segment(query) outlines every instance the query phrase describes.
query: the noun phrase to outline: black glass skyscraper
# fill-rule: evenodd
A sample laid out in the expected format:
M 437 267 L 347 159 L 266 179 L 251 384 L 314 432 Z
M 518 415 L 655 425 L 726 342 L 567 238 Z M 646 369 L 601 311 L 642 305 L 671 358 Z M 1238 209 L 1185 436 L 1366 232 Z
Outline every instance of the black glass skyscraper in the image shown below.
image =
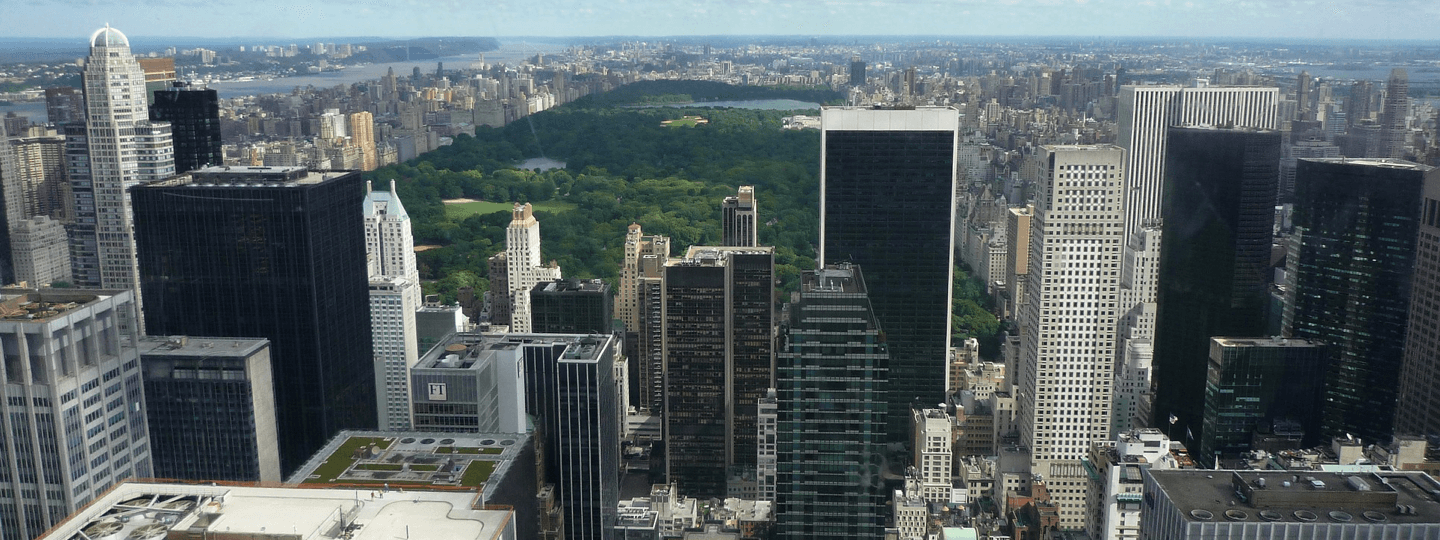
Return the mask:
M 1252 441 L 1257 428 L 1268 428 L 1277 420 L 1291 421 L 1301 426 L 1305 433 L 1304 447 L 1322 443 L 1319 433 L 1322 389 L 1328 362 L 1328 351 L 1325 345 L 1299 339 L 1214 337 L 1209 344 L 1209 359 L 1205 382 L 1203 423 L 1205 432 L 1199 438 L 1199 460 L 1213 466 L 1217 458 L 1235 458 L 1252 449 Z
M 171 122 L 175 157 L 176 175 L 207 166 L 224 164 L 222 149 L 218 97 L 216 89 L 192 89 L 182 82 L 178 82 L 172 87 L 156 91 L 149 112 L 150 120 Z
M 150 334 L 269 338 L 270 342 L 282 469 L 287 476 L 342 429 L 375 429 L 377 419 L 362 206 L 364 190 L 357 172 L 322 172 L 293 167 L 207 168 L 131 189 L 146 327 Z
M 1366 159 L 1303 159 L 1298 162 L 1294 234 L 1287 263 L 1289 278 L 1284 325 L 1287 335 L 1331 344 L 1333 357 L 1326 381 L 1322 428 L 1325 436 L 1352 434 L 1368 441 L 1388 440 L 1394 417 L 1407 325 L 1418 230 L 1425 183 L 1440 181 L 1435 168 L 1398 160 Z
M 799 300 L 789 308 L 789 320 L 783 322 L 785 346 L 777 361 L 777 414 L 776 539 L 842 538 L 880 538 L 888 511 L 881 472 L 885 448 L 887 354 L 883 331 L 873 315 L 860 268 L 842 264 L 803 274 Z
M 613 299 L 609 285 L 598 279 L 587 280 L 559 279 L 552 281 L 538 283 L 530 292 L 532 332 L 550 334 L 609 334 L 614 330 Z
M 889 436 L 892 441 L 907 440 L 911 402 L 938 403 L 944 399 L 946 357 L 950 340 L 955 158 L 959 112 L 948 108 L 922 108 L 910 110 L 883 110 L 852 108 L 827 108 L 822 111 L 821 216 L 820 267 L 848 261 L 865 268 L 869 298 L 881 326 L 886 330 L 890 357 Z
M 1254 337 L 1265 336 L 1274 202 L 1277 188 L 1281 133 L 1267 130 L 1171 127 L 1168 132 L 1162 213 L 1164 217 L 1158 275 L 1155 351 L 1155 369 L 1158 386 L 1154 413 L 1163 420 L 1173 413 L 1198 436 L 1211 336 Z

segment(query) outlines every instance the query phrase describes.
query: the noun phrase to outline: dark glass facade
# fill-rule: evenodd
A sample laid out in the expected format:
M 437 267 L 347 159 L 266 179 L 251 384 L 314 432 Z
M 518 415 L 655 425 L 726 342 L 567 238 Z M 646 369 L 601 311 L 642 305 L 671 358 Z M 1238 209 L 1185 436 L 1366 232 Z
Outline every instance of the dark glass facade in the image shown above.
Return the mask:
M 890 358 L 889 420 L 887 424 L 890 441 L 907 441 L 910 402 L 937 403 L 943 401 L 946 377 L 945 368 L 951 317 L 952 239 L 955 131 L 847 131 L 827 129 L 823 131 L 821 264 L 851 262 L 865 268 L 870 301 L 881 326 L 886 329 Z
M 276 177 L 261 177 L 282 168 L 237 168 L 235 172 L 212 169 L 140 186 L 131 191 L 146 326 L 149 334 L 265 338 L 270 339 L 282 470 L 287 476 L 342 429 L 374 429 L 376 424 L 375 388 L 362 212 L 364 191 L 357 172 L 300 172 L 300 180 L 278 172 Z
M 692 247 L 684 260 L 672 260 L 665 268 L 664 332 L 665 386 L 663 421 L 669 482 L 676 483 L 683 494 L 699 497 L 725 497 L 729 473 L 754 469 L 757 459 L 758 402 L 773 385 L 774 354 L 773 325 L 773 253 L 769 247 Z
M 581 540 L 613 538 L 619 497 L 620 413 L 618 409 L 614 368 L 617 340 L 612 335 L 599 336 L 573 336 L 573 340 L 548 346 L 525 346 L 523 352 L 527 412 L 535 417 L 543 440 L 545 481 L 556 485 L 559 499 L 565 510 L 564 538 Z
M 154 471 L 157 477 L 189 480 L 280 481 L 273 453 L 267 478 L 262 477 L 261 444 L 274 444 L 275 421 L 268 344 L 265 340 L 226 341 L 219 346 L 200 350 L 171 351 L 168 343 L 142 342 L 141 359 Z M 263 414 L 258 414 L 257 405 L 271 408 Z M 266 437 L 257 436 L 257 429 L 266 428 Z M 263 376 L 265 380 L 254 380 L 251 375 Z M 252 364 L 252 358 L 264 365 Z M 264 385 L 256 392 L 256 385 Z
M 1274 131 L 1171 127 L 1168 134 L 1162 214 L 1164 218 L 1158 274 L 1155 350 L 1156 400 L 1154 410 L 1161 426 L 1171 413 L 1182 419 L 1179 427 L 1190 427 L 1198 438 L 1202 434 L 1201 409 L 1211 336 L 1253 337 L 1266 336 L 1274 200 L 1278 183 L 1281 135 Z
M 886 391 L 888 355 L 882 331 L 871 309 L 859 267 L 833 266 L 803 275 L 799 302 L 789 306 L 789 320 L 782 323 L 785 346 L 779 354 L 777 373 L 777 417 L 776 539 L 842 538 L 881 538 L 889 512 L 881 473 L 885 449 Z
M 609 285 L 600 280 L 559 280 L 538 283 L 530 292 L 532 333 L 571 334 L 610 334 L 614 325 L 613 298 Z
M 1332 344 L 1332 361 L 1326 380 L 1322 429 L 1323 436 L 1342 436 L 1349 433 L 1369 441 L 1388 440 L 1395 413 L 1398 379 L 1402 362 L 1423 186 L 1433 171 L 1411 163 L 1395 160 L 1302 159 L 1297 163 L 1296 227 L 1288 261 L 1291 284 L 1284 321 L 1287 335 Z
M 1255 339 L 1219 337 L 1211 340 L 1205 387 L 1203 426 L 1198 457 L 1201 462 L 1213 466 L 1215 458 L 1235 458 L 1248 451 L 1257 428 L 1269 428 L 1277 419 L 1297 422 L 1306 433 L 1302 445 L 1307 448 L 1322 443 L 1319 436 L 1321 400 L 1328 359 L 1326 346 L 1306 341 L 1265 338 Z
M 186 86 L 176 86 L 154 92 L 154 100 L 149 109 L 149 116 L 152 121 L 171 122 L 176 175 L 207 166 L 224 164 L 222 149 L 218 97 L 217 91 L 213 89 L 192 89 Z

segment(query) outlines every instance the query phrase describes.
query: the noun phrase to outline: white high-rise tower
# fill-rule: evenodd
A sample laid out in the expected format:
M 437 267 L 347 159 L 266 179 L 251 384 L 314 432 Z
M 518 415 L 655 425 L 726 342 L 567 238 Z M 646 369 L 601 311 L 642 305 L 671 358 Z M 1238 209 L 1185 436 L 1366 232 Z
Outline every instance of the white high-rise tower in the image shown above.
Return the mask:
M 90 39 L 91 50 L 83 72 L 90 176 L 88 185 L 82 181 L 72 186 L 76 200 L 76 233 L 72 241 L 73 277 L 78 286 L 139 291 L 139 283 L 128 189 L 141 183 L 173 176 L 175 170 L 170 123 L 150 122 L 144 72 L 131 53 L 127 38 L 119 31 L 108 26 L 95 32 Z
M 538 283 L 562 278 L 559 266 L 541 266 L 541 259 L 539 224 L 533 215 L 532 205 L 527 203 L 523 205 L 516 204 L 512 211 L 512 221 L 507 228 L 507 266 L 508 290 L 512 304 L 512 318 L 511 331 L 515 333 L 528 333 L 531 328 L 530 290 Z
M 410 386 L 410 372 L 419 359 L 417 328 L 414 315 L 421 306 L 422 292 L 416 264 L 409 218 L 395 190 L 395 183 L 392 179 L 389 191 L 375 191 L 367 181 L 367 195 L 363 203 L 368 264 L 370 305 L 379 428 L 389 430 L 407 430 L 411 428 Z
M 1113 145 L 1088 146 L 1046 146 L 1041 149 L 1041 161 L 1047 167 L 1039 183 L 1032 224 L 1026 301 L 1021 314 L 1023 331 L 1018 371 L 1017 415 L 1022 444 L 1032 450 L 1031 473 L 1044 479 L 1059 507 L 1061 529 L 1084 528 L 1087 478 L 1082 462 L 1092 442 L 1110 440 L 1110 434 L 1121 251 L 1124 224 L 1123 149 Z

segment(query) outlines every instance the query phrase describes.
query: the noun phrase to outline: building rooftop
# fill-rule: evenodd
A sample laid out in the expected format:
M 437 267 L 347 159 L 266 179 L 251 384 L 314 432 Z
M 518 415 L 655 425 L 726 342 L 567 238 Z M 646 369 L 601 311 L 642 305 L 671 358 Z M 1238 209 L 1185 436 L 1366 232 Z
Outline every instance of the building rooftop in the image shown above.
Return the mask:
M 1296 338 L 1289 338 L 1277 336 L 1257 338 L 1243 337 L 1230 337 L 1218 336 L 1210 338 L 1222 346 L 1234 346 L 1238 347 L 1253 346 L 1278 347 L 1300 347 L 1323 346 L 1319 342 Z
M 468 434 L 453 433 L 344 431 L 335 437 L 289 478 L 288 484 L 303 484 L 388 487 L 417 489 L 473 491 L 478 488 L 489 487 L 491 477 L 500 477 L 509 472 L 511 463 L 526 445 L 529 436 L 525 434 Z M 518 474 L 533 474 L 533 471 L 519 471 Z
M 1425 172 L 1435 169 L 1435 167 L 1404 160 L 1391 158 L 1350 158 L 1340 157 L 1338 158 L 1300 158 L 1299 161 L 1307 161 L 1327 163 L 1346 164 L 1381 167 L 1404 170 L 1414 170 Z
M 1388 472 L 1355 474 L 1309 471 L 1150 470 L 1150 474 L 1187 521 L 1366 523 L 1440 523 L 1440 482 L 1420 472 Z
M 725 258 L 721 254 L 769 255 L 773 254 L 774 248 L 769 246 L 692 246 L 687 249 L 685 256 L 680 258 L 671 258 L 666 262 L 666 266 L 723 266 Z
M 114 291 L 98 291 L 94 290 L 70 291 L 47 289 L 42 291 L 31 289 L 2 289 L 0 293 L 0 321 L 45 321 L 59 316 L 113 294 Z
M 226 187 L 293 187 L 301 185 L 314 185 L 355 172 L 353 171 L 312 171 L 305 167 L 293 166 L 213 166 L 195 170 L 163 180 L 142 184 L 140 188 L 192 187 L 197 188 Z
M 38 540 L 156 540 L 166 538 L 240 538 L 286 540 L 388 540 L 398 538 L 500 539 L 507 529 L 513 529 L 514 512 L 507 507 L 478 507 L 475 493 L 360 491 L 345 489 L 303 489 L 292 487 L 260 487 L 174 484 L 128 482 L 119 485 L 42 536 Z
M 414 369 L 474 369 L 492 361 L 501 351 L 513 351 L 522 346 L 562 346 L 566 348 L 560 362 L 599 362 L 607 342 L 614 338 L 610 335 L 561 334 L 500 334 L 456 333 L 433 348 L 415 365 Z
M 598 293 L 608 290 L 607 284 L 601 279 L 558 279 L 553 281 L 537 283 L 536 288 L 548 293 L 567 292 L 594 292 Z
M 138 348 L 140 354 L 148 356 L 248 356 L 269 345 L 268 338 L 220 338 L 177 336 L 143 336 L 139 339 Z

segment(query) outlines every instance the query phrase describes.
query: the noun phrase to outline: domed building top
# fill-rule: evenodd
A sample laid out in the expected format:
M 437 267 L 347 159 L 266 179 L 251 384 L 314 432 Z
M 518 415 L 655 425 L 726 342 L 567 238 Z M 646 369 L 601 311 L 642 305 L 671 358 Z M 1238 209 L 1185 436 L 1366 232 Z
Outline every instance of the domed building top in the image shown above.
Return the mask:
M 97 30 L 90 39 L 92 47 L 127 47 L 129 46 L 127 37 L 117 29 L 113 29 L 107 24 L 104 28 Z

